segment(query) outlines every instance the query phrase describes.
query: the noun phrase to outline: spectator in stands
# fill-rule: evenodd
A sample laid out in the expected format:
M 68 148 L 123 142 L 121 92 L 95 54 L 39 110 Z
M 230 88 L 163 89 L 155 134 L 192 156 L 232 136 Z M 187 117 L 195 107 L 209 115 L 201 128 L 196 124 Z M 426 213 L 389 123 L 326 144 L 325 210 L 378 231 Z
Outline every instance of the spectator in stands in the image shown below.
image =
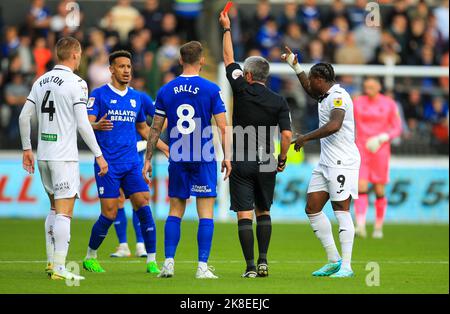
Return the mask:
M 345 44 L 340 46 L 336 51 L 335 58 L 335 62 L 339 64 L 365 64 L 365 60 L 364 56 L 362 52 L 356 44 L 354 35 L 352 33 L 348 33 L 346 39 Z
M 113 21 L 111 15 L 107 14 L 100 22 L 101 33 L 102 32 L 105 39 L 104 41 L 106 45 L 111 51 L 116 50 L 120 47 L 120 36 L 118 31 L 114 29 L 113 25 Z
M 447 93 L 448 96 L 449 90 L 449 77 L 441 77 L 440 80 L 440 84 L 441 88 Z M 442 56 L 440 65 L 447 68 L 449 67 L 449 51 L 447 48 L 447 52 Z
M 21 64 L 22 64 L 20 71 L 22 73 L 27 76 L 34 73 L 35 70 L 34 59 L 31 47 L 31 38 L 28 34 L 24 34 L 20 36 L 20 44 L 18 48 L 17 49 L 17 53 L 21 60 Z
M 57 6 L 57 14 L 51 17 L 50 22 L 50 30 L 55 33 L 57 34 L 57 38 L 59 33 L 63 32 L 63 30 L 67 28 L 69 34 L 73 33 L 74 32 L 78 29 L 79 25 L 78 26 L 74 24 L 70 25 L 69 26 L 66 20 L 68 15 L 70 11 L 69 11 L 67 6 L 70 2 L 74 2 L 71 0 L 61 0 Z M 82 15 L 80 11 L 79 13 L 80 23 L 81 24 Z M 74 22 L 76 21 L 71 21 Z
M 88 45 L 84 52 L 89 58 L 93 60 L 96 59 L 98 55 L 103 54 L 109 54 L 111 51 L 111 47 L 107 44 L 105 36 L 105 33 L 98 29 L 95 28 L 91 30 L 89 34 Z
M 282 38 L 278 30 L 278 25 L 274 19 L 269 19 L 261 28 L 257 34 L 256 38 L 257 46 L 261 49 L 263 57 L 267 58 L 271 49 L 281 45 Z
M 143 17 L 145 21 L 145 27 L 151 30 L 153 37 L 159 41 L 161 34 L 161 26 L 164 13 L 160 5 L 160 0 L 146 0 L 144 9 L 140 12 Z
M 324 54 L 324 47 L 322 41 L 318 40 L 319 39 L 315 39 L 310 42 L 309 49 L 307 56 L 305 61 L 309 63 L 316 63 L 323 62 L 327 61 Z
M 437 20 L 437 26 L 440 32 L 443 36 L 443 39 L 448 42 L 449 38 L 449 0 L 442 0 L 440 6 L 436 8 L 435 9 L 433 13 Z
M 298 55 L 299 62 L 303 62 L 304 57 L 302 52 L 306 51 L 307 46 L 309 42 L 309 37 L 307 34 L 303 34 L 301 28 L 299 24 L 293 22 L 288 25 L 286 29 L 286 33 L 283 38 L 283 46 L 289 46 L 293 52 Z
M 350 8 L 349 7 L 348 14 L 351 28 L 354 29 L 363 25 L 365 25 L 365 22 L 367 14 L 366 8 L 367 4 L 367 0 L 356 0 L 354 6 Z
M 441 97 L 433 97 L 431 101 L 430 101 L 425 104 L 424 117 L 425 119 L 433 124 L 440 124 L 446 119 L 448 111 L 448 104 L 443 101 L 445 100 Z
M 132 62 L 134 71 L 138 72 L 144 70 L 145 66 L 145 55 L 148 53 L 152 53 L 147 50 L 147 49 L 149 42 L 148 43 L 148 38 L 144 32 L 145 31 L 142 31 L 132 36 L 131 40 L 131 44 Z
M 228 13 L 229 17 L 233 26 L 231 30 L 233 41 L 233 48 L 235 55 L 235 59 L 238 61 L 243 61 L 245 54 L 245 49 L 244 32 L 242 26 L 244 22 L 241 13 L 238 9 L 238 4 L 235 3 Z
M 427 21 L 430 14 L 429 8 L 425 0 L 419 0 L 417 4 L 415 6 L 411 6 L 408 11 L 408 18 L 410 22 L 414 19 L 419 18 L 423 20 L 425 22 Z
M 88 71 L 88 75 L 89 87 L 91 91 L 106 84 L 111 81 L 111 73 L 109 69 L 109 62 L 108 55 L 104 49 L 103 51 L 99 51 L 99 53 L 94 56 L 93 61 L 89 64 Z
M 10 109 L 11 114 L 7 128 L 7 136 L 9 140 L 14 141 L 19 138 L 19 134 L 18 119 L 22 108 L 26 101 L 27 97 L 29 93 L 29 86 L 25 82 L 24 78 L 22 74 L 18 72 L 12 74 L 11 78 L 11 82 L 5 86 L 5 100 Z
M 345 19 L 347 24 L 350 24 L 350 20 L 349 15 L 346 4 L 343 0 L 334 0 L 331 6 L 331 9 L 324 19 L 324 26 L 328 26 L 330 22 L 334 20 L 339 17 Z
M 181 40 L 177 35 L 171 35 L 163 39 L 163 44 L 158 50 L 157 55 L 158 65 L 160 69 L 163 73 L 171 71 L 172 67 L 178 62 L 179 58 L 179 51 Z
M 299 7 L 296 0 L 287 0 L 284 6 L 284 10 L 279 19 L 278 23 L 280 27 L 281 32 L 284 33 L 288 32 L 288 27 L 293 24 L 300 24 L 301 22 L 300 18 L 298 13 Z
M 399 46 L 399 53 L 402 60 L 402 63 L 406 64 L 407 57 L 408 51 L 408 42 L 409 38 L 408 29 L 408 19 L 402 14 L 398 14 L 393 17 L 392 24 L 389 31 Z
M 198 28 L 197 22 L 201 14 L 203 5 L 203 0 L 175 0 L 174 10 L 178 19 L 178 33 L 181 33 L 183 37 L 187 42 L 192 41 L 198 41 L 199 37 L 197 28 Z
M 20 39 L 19 39 L 17 27 L 13 26 L 8 26 L 5 31 L 5 39 L 1 46 L 1 52 L 4 57 L 7 57 L 12 55 L 16 52 L 20 45 Z
M 300 16 L 300 19 L 303 27 L 310 32 L 311 32 L 317 29 L 316 28 L 317 21 L 320 21 L 321 15 L 321 13 L 316 3 L 316 0 L 305 0 L 303 5 L 301 7 L 299 12 Z
M 369 63 L 375 59 L 377 50 L 381 44 L 381 29 L 377 27 L 370 27 L 364 24 L 363 24 L 352 30 L 355 36 L 355 41 L 356 43 L 363 53 L 365 57 L 365 62 Z
M 423 120 L 423 106 L 422 104 L 423 102 L 420 89 L 415 88 L 410 90 L 407 97 L 403 103 L 403 110 L 408 128 L 411 133 L 416 133 L 419 129 L 420 125 Z
M 448 126 L 449 128 L 448 117 L 448 103 L 444 101 L 443 97 L 434 97 L 431 103 L 426 104 L 425 109 L 425 119 L 432 124 L 432 132 L 438 142 L 448 144 L 449 139 Z
M 406 18 L 408 19 L 408 15 L 407 12 L 408 8 L 408 4 L 407 0 L 397 0 L 393 2 L 393 7 L 387 7 L 391 9 L 389 10 L 391 11 L 386 14 L 382 15 L 383 19 L 383 24 L 389 27 L 392 25 L 394 17 L 398 15 L 402 15 Z
M 33 49 L 33 54 L 36 65 L 36 78 L 40 77 L 42 75 L 47 71 L 49 63 L 52 61 L 52 51 L 48 48 L 46 40 L 44 37 L 38 37 L 35 41 Z
M 346 18 L 342 16 L 339 16 L 335 17 L 332 23 L 329 28 L 330 28 L 330 34 L 332 38 L 333 44 L 337 47 L 338 47 L 342 46 L 345 42 L 347 35 L 349 31 L 349 26 L 348 22 Z
M 420 51 L 424 43 L 424 36 L 426 28 L 426 22 L 421 18 L 414 18 L 411 23 L 410 38 L 408 44 L 407 56 L 406 63 L 412 65 L 418 64 L 420 57 Z
M 163 17 L 161 28 L 160 38 L 158 38 L 161 45 L 164 38 L 165 37 L 172 36 L 177 34 L 177 20 L 175 15 L 171 13 L 166 13 Z
M 244 39 L 247 43 L 246 47 L 248 51 L 249 50 L 254 48 L 257 44 L 255 39 L 259 31 L 268 20 L 273 20 L 275 17 L 271 13 L 271 3 L 267 0 L 259 0 L 256 6 L 255 13 L 249 16 L 244 20 L 243 27 L 243 31 Z
M 401 55 L 400 57 L 401 48 L 393 36 L 387 31 L 383 31 L 381 38 L 381 42 L 380 46 L 377 50 L 375 59 L 372 63 L 383 65 L 397 65 L 401 63 Z
M 51 16 L 50 11 L 45 5 L 45 0 L 32 0 L 30 8 L 27 15 L 27 23 L 30 31 L 33 35 L 34 38 L 40 36 L 47 37 L 49 28 Z
M 120 39 L 122 45 L 126 44 L 128 39 L 128 35 L 130 31 L 134 28 L 136 19 L 139 17 L 140 13 L 136 8 L 132 6 L 130 0 L 118 0 L 116 5 L 107 13 L 106 19 L 110 19 L 112 29 L 118 32 Z

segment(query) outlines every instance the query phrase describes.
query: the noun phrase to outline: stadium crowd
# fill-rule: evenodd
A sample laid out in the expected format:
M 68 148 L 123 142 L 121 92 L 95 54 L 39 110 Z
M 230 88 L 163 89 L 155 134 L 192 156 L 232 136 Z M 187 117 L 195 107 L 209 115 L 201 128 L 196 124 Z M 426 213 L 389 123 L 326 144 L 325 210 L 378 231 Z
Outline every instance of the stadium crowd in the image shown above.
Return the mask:
M 161 85 L 170 80 L 179 73 L 178 52 L 180 46 L 184 41 L 201 39 L 198 22 L 202 12 L 202 0 L 180 1 L 145 0 L 140 10 L 129 0 L 118 0 L 103 17 L 99 17 L 96 27 L 84 27 L 83 10 L 81 5 L 81 27 L 70 27 L 65 23 L 68 12 L 65 7 L 70 0 L 61 0 L 54 11 L 49 10 L 45 0 L 31 0 L 27 16 L 15 25 L 3 25 L 0 18 L 1 37 L 0 46 L 1 73 L 0 78 L 0 129 L 0 147 L 17 148 L 19 144 L 17 118 L 33 80 L 53 66 L 53 47 L 58 38 L 65 35 L 72 35 L 83 43 L 84 52 L 80 75 L 88 81 L 91 90 L 109 81 L 108 54 L 119 48 L 127 49 L 133 53 L 134 73 L 134 86 L 154 96 Z M 433 6 L 424 0 L 398 0 L 392 5 L 382 5 L 381 27 L 368 27 L 365 22 L 367 0 L 356 0 L 351 6 L 342 0 L 334 0 L 331 5 L 321 5 L 320 1 L 312 0 L 296 1 L 288 0 L 283 4 L 272 4 L 267 0 L 259 0 L 253 10 L 239 10 L 237 5 L 230 12 L 237 61 L 251 55 L 262 55 L 274 62 L 279 62 L 283 46 L 287 45 L 300 55 L 300 62 L 313 63 L 322 61 L 343 64 L 449 65 L 448 43 L 449 35 L 449 0 L 435 1 Z M 405 131 L 402 139 L 423 139 L 432 146 L 437 144 L 448 152 L 448 78 L 436 79 L 430 78 L 412 79 L 396 79 L 395 89 L 386 91 L 397 100 L 403 118 Z M 300 90 L 294 80 L 285 77 L 273 76 L 270 83 L 272 88 L 289 98 L 296 130 L 313 129 L 317 124 L 317 105 Z M 355 95 L 361 92 L 361 78 L 345 76 L 339 78 L 341 84 Z

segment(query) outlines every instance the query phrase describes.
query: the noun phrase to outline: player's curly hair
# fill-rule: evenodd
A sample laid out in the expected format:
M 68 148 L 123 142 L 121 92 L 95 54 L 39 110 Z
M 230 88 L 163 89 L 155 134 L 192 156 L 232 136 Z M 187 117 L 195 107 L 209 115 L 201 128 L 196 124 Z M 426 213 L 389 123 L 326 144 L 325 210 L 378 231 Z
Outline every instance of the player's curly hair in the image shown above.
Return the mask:
M 328 63 L 317 63 L 312 67 L 310 71 L 310 75 L 314 77 L 318 77 L 323 78 L 326 82 L 330 82 L 331 83 L 336 81 L 336 77 L 334 69 L 332 65 Z
M 109 64 L 112 65 L 116 59 L 120 57 L 124 57 L 129 59 L 132 60 L 132 56 L 130 52 L 125 50 L 119 50 L 112 52 L 109 56 Z

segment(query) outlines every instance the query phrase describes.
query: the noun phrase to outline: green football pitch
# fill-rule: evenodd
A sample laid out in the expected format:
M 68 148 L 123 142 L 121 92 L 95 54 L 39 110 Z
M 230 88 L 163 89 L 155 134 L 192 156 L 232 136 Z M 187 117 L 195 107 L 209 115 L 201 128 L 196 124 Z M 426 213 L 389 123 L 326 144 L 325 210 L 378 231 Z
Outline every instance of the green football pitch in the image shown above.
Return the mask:
M 43 220 L 0 219 L 0 293 L 136 293 L 157 294 L 172 293 L 187 294 L 231 293 L 235 294 L 324 293 L 449 293 L 449 225 L 389 225 L 385 227 L 385 236 L 384 240 L 364 239 L 355 239 L 353 267 L 356 277 L 348 279 L 313 278 L 310 273 L 323 265 L 326 256 L 308 224 L 274 224 L 272 241 L 269 254 L 270 274 L 269 278 L 240 279 L 244 267 L 235 224 L 216 224 L 214 241 L 210 262 L 216 269 L 219 280 L 202 281 L 194 279 L 197 253 L 196 234 L 197 222 L 183 222 L 181 241 L 177 252 L 175 277 L 168 279 L 160 279 L 145 273 L 145 260 L 137 258 L 115 259 L 108 257 L 117 245 L 114 228 L 111 229 L 99 252 L 99 259 L 107 272 L 100 274 L 81 272 L 87 279 L 78 286 L 67 286 L 64 281 L 52 281 L 44 274 L 45 260 L 45 250 Z M 80 265 L 86 251 L 92 221 L 73 220 L 72 235 L 68 261 L 75 261 Z M 158 262 L 163 261 L 163 222 L 158 222 Z M 134 252 L 134 239 L 131 221 L 128 229 L 130 246 Z

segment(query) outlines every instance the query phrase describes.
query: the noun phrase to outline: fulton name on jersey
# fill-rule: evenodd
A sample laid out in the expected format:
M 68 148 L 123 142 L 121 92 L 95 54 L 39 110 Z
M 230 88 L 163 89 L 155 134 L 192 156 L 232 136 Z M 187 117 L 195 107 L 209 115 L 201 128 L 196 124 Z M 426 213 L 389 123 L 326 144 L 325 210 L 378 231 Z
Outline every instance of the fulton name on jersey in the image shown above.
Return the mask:
M 39 82 L 40 87 L 41 87 L 46 84 L 50 83 L 54 83 L 60 86 L 64 83 L 64 80 L 57 76 L 44 76 Z

